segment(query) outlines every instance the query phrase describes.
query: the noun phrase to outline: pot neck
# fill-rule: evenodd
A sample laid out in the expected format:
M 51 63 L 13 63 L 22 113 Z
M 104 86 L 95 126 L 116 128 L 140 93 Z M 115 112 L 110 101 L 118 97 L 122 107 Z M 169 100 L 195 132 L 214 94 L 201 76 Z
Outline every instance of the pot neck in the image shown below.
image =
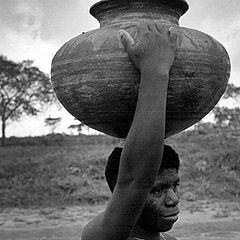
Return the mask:
M 179 23 L 179 19 L 188 9 L 188 3 L 184 0 L 136 0 L 103 0 L 93 5 L 90 10 L 90 14 L 96 18 L 100 23 L 100 27 L 106 26 L 123 22 L 137 22 L 143 19 L 148 20 L 161 20 L 164 22 L 176 25 L 180 24 Z

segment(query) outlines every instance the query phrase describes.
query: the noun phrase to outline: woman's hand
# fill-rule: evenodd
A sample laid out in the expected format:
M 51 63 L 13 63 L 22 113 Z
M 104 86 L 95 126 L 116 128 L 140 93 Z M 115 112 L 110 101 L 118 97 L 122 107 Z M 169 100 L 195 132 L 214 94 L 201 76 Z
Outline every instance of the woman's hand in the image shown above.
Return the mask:
M 172 27 L 168 30 L 160 21 L 150 22 L 140 21 L 138 28 L 138 35 L 136 43 L 127 31 L 123 30 L 119 31 L 123 45 L 130 58 L 133 62 L 136 68 L 140 70 L 152 70 L 157 71 L 162 74 L 168 74 L 171 67 L 174 61 L 177 44 L 177 37 L 178 39 L 177 29 Z

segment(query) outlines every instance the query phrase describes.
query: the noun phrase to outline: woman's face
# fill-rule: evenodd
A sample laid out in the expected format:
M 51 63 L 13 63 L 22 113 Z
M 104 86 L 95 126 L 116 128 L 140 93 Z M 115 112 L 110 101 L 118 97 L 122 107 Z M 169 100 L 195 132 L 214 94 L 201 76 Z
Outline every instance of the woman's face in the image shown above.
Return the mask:
M 179 211 L 178 205 L 180 197 L 179 196 L 178 189 L 179 181 L 180 181 L 178 173 L 176 169 L 165 169 L 160 171 L 155 180 L 154 186 L 153 187 L 145 204 L 137 224 L 144 229 L 149 232 L 162 232 L 169 231 L 177 220 Z

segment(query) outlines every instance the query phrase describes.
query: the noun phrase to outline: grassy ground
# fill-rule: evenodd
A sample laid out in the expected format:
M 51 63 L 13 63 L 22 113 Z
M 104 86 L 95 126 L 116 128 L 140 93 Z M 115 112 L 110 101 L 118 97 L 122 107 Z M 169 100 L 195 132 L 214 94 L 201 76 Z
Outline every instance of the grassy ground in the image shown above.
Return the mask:
M 181 168 L 180 170 L 182 182 L 181 181 L 182 189 L 182 193 L 194 193 L 198 199 L 206 198 L 229 199 L 235 199 L 239 201 L 240 193 L 240 147 L 239 149 L 240 141 L 240 134 L 236 131 L 231 131 L 227 129 L 201 128 L 192 131 L 185 132 L 168 139 L 168 141 L 175 149 L 179 154 L 181 161 Z
M 90 137 L 82 136 L 74 137 L 62 136 L 61 141 L 50 136 L 44 139 L 40 138 L 36 139 L 17 139 L 17 145 L 9 143 L 9 145 L 1 149 L 0 154 L 0 207 L 24 207 L 61 205 L 65 204 L 94 203 L 102 202 L 108 199 L 109 195 L 108 189 L 104 181 L 104 167 L 106 160 L 106 156 L 111 152 L 114 142 L 112 138 L 101 136 Z
M 74 136 L 50 135 L 45 137 L 31 138 L 15 138 L 7 139 L 7 146 L 0 149 L 0 240 L 33 240 L 46 239 L 50 240 L 79 239 L 84 225 L 99 212 L 103 210 L 110 193 L 105 182 L 104 173 L 107 157 L 116 145 L 116 140 L 106 136 Z M 230 131 L 215 129 L 199 128 L 195 130 L 183 133 L 166 140 L 178 152 L 181 160 L 181 188 L 183 205 L 179 221 L 171 232 L 181 240 L 240 240 L 240 208 L 239 204 L 240 184 L 240 134 L 235 131 Z
M 7 146 L 0 149 L 0 204 L 1 208 L 8 207 L 45 207 L 69 205 L 77 205 L 85 203 L 95 204 L 103 203 L 109 199 L 110 193 L 106 184 L 104 176 L 104 170 L 108 156 L 116 144 L 116 140 L 110 137 L 104 136 L 84 136 L 86 135 L 75 136 L 49 135 L 49 136 L 34 138 L 14 138 L 8 139 Z M 224 199 L 239 200 L 240 188 L 240 158 L 240 139 L 236 132 L 231 132 L 217 129 L 205 130 L 200 129 L 183 133 L 166 140 L 179 154 L 181 161 L 180 175 L 182 180 L 181 184 L 182 186 L 181 190 L 183 199 L 193 200 L 213 198 Z

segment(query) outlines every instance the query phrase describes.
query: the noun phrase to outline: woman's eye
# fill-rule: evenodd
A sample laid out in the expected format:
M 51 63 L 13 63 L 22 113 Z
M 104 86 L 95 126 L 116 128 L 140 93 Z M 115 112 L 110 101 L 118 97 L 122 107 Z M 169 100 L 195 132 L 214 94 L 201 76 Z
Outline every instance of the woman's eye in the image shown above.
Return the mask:
M 178 190 L 179 184 L 175 184 L 173 187 L 173 190 L 176 191 Z
M 158 194 L 162 193 L 163 190 L 159 188 L 158 189 L 154 189 L 150 192 L 154 194 Z

